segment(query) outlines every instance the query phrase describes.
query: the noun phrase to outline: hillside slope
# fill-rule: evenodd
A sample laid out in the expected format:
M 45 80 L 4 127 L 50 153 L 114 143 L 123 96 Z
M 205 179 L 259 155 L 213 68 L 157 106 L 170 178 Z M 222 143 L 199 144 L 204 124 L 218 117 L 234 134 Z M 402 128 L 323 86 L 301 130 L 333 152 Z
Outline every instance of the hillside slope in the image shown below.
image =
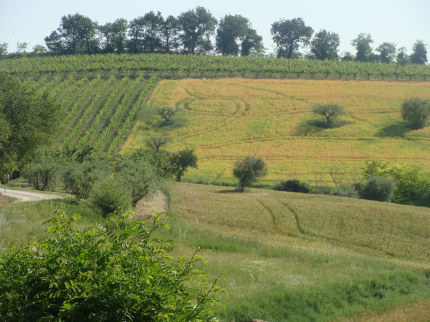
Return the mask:
M 402 119 L 400 113 L 403 100 L 412 97 L 430 98 L 430 83 L 422 82 L 339 81 L 333 80 L 265 80 L 230 78 L 218 79 L 162 80 L 153 91 L 122 151 L 139 147 L 147 136 L 163 133 L 173 137 L 174 143 L 169 148 L 173 151 L 187 147 L 195 149 L 199 158 L 199 168 L 191 170 L 184 179 L 194 182 L 232 183 L 232 168 L 236 160 L 247 155 L 261 156 L 266 162 L 270 171 L 265 183 L 270 184 L 276 179 L 297 178 L 316 184 L 328 184 L 332 181 L 329 173 L 332 169 L 341 181 L 349 183 L 359 179 L 365 160 L 377 160 L 394 163 L 398 162 L 422 165 L 426 170 L 430 170 L 430 127 L 412 131 Z M 321 116 L 312 113 L 313 104 L 337 103 L 345 108 L 345 116 L 341 118 L 339 127 L 326 129 L 320 126 Z M 179 109 L 177 124 L 166 127 L 160 126 L 154 114 L 156 107 L 165 106 Z

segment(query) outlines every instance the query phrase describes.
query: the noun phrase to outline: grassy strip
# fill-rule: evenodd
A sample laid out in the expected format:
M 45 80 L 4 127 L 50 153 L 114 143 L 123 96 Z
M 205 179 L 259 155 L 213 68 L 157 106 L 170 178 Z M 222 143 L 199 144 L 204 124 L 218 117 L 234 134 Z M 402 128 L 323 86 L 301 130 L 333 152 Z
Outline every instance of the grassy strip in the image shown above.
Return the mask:
M 282 321 L 328 321 L 340 316 L 349 316 L 354 315 L 363 310 L 375 310 L 387 305 L 418 296 L 430 296 L 430 280 L 421 273 L 400 269 L 385 274 L 364 279 L 351 281 L 347 283 L 334 283 L 320 287 L 283 289 L 275 287 L 269 292 L 263 292 L 247 297 L 246 301 L 230 299 L 225 310 L 218 312 L 222 321 L 250 321 L 253 317 L 273 322 Z

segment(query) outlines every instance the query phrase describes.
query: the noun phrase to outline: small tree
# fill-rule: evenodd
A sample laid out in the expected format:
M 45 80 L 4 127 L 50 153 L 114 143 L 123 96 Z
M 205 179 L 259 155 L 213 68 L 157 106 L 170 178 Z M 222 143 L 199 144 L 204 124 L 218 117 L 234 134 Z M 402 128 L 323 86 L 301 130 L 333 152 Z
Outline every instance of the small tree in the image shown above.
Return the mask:
M 164 124 L 171 124 L 173 121 L 174 116 L 177 114 L 177 110 L 169 107 L 164 107 L 160 108 L 157 108 L 156 113 L 161 116 L 162 119 Z
M 145 143 L 148 148 L 154 152 L 157 153 L 159 152 L 160 148 L 172 142 L 172 138 L 170 136 L 166 135 L 159 135 L 155 136 L 150 136 L 149 138 L 145 139 Z
M 335 104 L 326 104 L 324 105 L 318 104 L 313 106 L 313 112 L 322 116 L 325 117 L 326 121 L 325 126 L 328 127 L 333 127 L 336 119 L 344 114 L 344 111 L 342 106 Z
M 424 99 L 417 97 L 404 100 L 402 105 L 401 114 L 403 119 L 408 121 L 411 125 L 417 128 L 421 128 L 426 126 L 429 120 L 430 116 L 430 99 Z
M 242 160 L 237 160 L 234 166 L 233 174 L 239 181 L 239 186 L 241 191 L 244 191 L 244 188 L 250 186 L 259 179 L 267 175 L 268 170 L 264 161 L 262 158 L 251 156 L 247 156 Z
M 181 180 L 182 175 L 191 167 L 192 168 L 197 168 L 197 157 L 194 153 L 193 149 L 186 148 L 186 149 L 179 151 L 176 153 L 172 154 L 171 159 L 171 169 L 172 173 L 176 176 L 177 181 L 180 182 Z

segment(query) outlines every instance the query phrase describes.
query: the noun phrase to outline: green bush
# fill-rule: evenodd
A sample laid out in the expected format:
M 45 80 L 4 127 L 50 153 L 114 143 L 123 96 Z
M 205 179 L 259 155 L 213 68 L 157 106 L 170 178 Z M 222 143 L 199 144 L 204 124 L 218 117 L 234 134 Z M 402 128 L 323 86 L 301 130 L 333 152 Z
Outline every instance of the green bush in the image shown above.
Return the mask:
M 363 199 L 373 200 L 386 202 L 390 202 L 395 188 L 395 181 L 391 178 L 374 176 L 369 179 L 366 184 L 363 190 L 362 195 Z
M 359 198 L 359 192 L 354 188 L 356 187 L 334 187 L 330 190 L 329 194 L 331 195 L 344 197 L 353 198 Z
M 92 196 L 94 205 L 102 211 L 103 217 L 116 212 L 120 213 L 124 213 L 131 208 L 132 202 L 132 198 L 130 190 L 122 183 L 113 176 L 108 176 L 96 182 L 93 187 L 91 191 L 91 196 Z
M 414 97 L 406 100 L 405 99 L 402 105 L 401 114 L 403 119 L 408 121 L 413 127 L 420 128 L 425 127 L 428 123 L 430 116 L 430 99 L 423 99 L 418 97 Z
M 300 181 L 296 179 L 292 179 L 292 180 L 281 181 L 276 185 L 275 190 L 292 192 L 309 193 L 311 190 L 308 184 Z
M 90 227 L 79 231 L 72 228 L 73 222 L 60 213 L 59 217 L 48 220 L 51 225 L 48 230 L 52 235 L 38 242 L 8 250 L 0 255 L 0 316 L 7 321 L 188 321 L 209 321 L 212 317 L 212 306 L 216 304 L 214 292 L 220 288 L 206 286 L 206 279 L 200 268 L 201 257 L 194 255 L 191 259 L 177 258 L 168 255 L 172 250 L 172 244 L 153 235 L 157 229 L 165 225 L 157 220 L 155 224 L 149 227 L 141 221 L 126 222 L 126 216 L 111 216 L 112 225 Z
M 27 165 L 23 168 L 22 175 L 33 188 L 37 190 L 54 189 L 58 185 L 60 168 L 60 164 L 56 159 L 49 155 L 44 154 L 35 159 L 33 162 Z

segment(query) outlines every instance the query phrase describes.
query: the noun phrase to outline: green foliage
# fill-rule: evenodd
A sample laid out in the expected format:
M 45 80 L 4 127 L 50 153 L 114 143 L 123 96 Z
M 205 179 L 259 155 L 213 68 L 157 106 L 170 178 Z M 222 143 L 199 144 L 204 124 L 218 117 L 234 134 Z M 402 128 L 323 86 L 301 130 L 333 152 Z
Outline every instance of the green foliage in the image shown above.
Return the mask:
M 384 164 L 378 161 L 372 161 L 371 163 L 366 161 L 366 167 L 364 170 L 366 179 L 373 177 L 384 177 L 393 179 L 395 182 L 395 189 L 393 193 L 393 202 L 403 204 L 423 206 L 430 206 L 430 173 L 424 172 L 421 167 L 417 166 L 397 164 L 392 167 L 388 167 L 388 163 Z
M 430 173 L 423 172 L 422 168 L 418 166 L 403 165 L 397 164 L 389 169 L 389 175 L 396 180 L 396 188 L 394 192 L 393 201 L 397 203 L 413 205 L 430 206 Z
M 26 162 L 34 158 L 39 147 L 49 144 L 53 139 L 58 126 L 59 109 L 54 105 L 53 101 L 49 98 L 47 93 L 39 93 L 29 90 L 16 79 L 4 73 L 0 73 L 0 150 L 1 178 L 3 179 L 9 172 L 22 169 Z
M 126 187 L 130 193 L 132 205 L 136 205 L 137 202 L 145 196 L 155 191 L 158 187 L 158 177 L 153 168 L 144 158 L 136 154 L 132 155 L 123 155 L 115 164 L 115 179 L 121 187 Z
M 369 178 L 362 192 L 362 198 L 364 199 L 380 201 L 386 202 L 390 202 L 392 198 L 395 187 L 395 181 L 391 178 L 374 176 L 374 177 Z
M 73 221 L 61 214 L 47 222 L 52 225 L 47 229 L 53 236 L 31 244 L 12 249 L 1 255 L 0 266 L 0 315 L 4 320 L 25 321 L 80 321 L 195 321 L 210 320 L 213 315 L 211 308 L 215 303 L 214 292 L 219 290 L 217 286 L 206 287 L 206 277 L 199 268 L 202 258 L 194 254 L 190 260 L 181 257 L 175 258 L 168 255 L 172 250 L 171 242 L 153 236 L 156 230 L 166 225 L 158 221 L 149 228 L 145 222 L 137 221 L 126 222 L 126 216 L 110 216 L 113 224 L 107 227 L 101 226 L 90 227 L 82 230 L 75 230 L 72 226 Z
M 326 118 L 325 126 L 328 127 L 333 127 L 335 124 L 335 120 L 344 114 L 344 111 L 342 106 L 335 104 L 329 104 L 321 105 L 323 104 L 318 104 L 313 106 L 313 112 L 322 116 Z
M 122 214 L 126 212 L 131 209 L 132 199 L 131 192 L 126 185 L 125 185 L 118 180 L 113 175 L 103 178 L 99 179 L 94 185 L 91 190 L 91 195 L 93 200 L 93 204 L 100 209 L 104 217 L 110 214 L 117 213 Z
M 247 156 L 242 160 L 237 160 L 234 166 L 233 170 L 233 174 L 239 181 L 239 186 L 240 190 L 244 191 L 244 188 L 250 186 L 261 178 L 267 175 L 268 170 L 266 165 L 263 159 L 258 157 L 252 156 Z
M 177 181 L 180 182 L 183 174 L 190 168 L 197 168 L 197 162 L 198 160 L 193 149 L 186 148 L 186 149 L 177 152 L 172 154 L 170 159 L 171 163 L 171 169 L 172 173 L 176 176 Z
M 364 170 L 364 178 L 366 179 L 370 179 L 371 177 L 378 176 L 384 176 L 386 172 L 385 170 L 386 170 L 388 166 L 388 162 L 384 164 L 380 161 L 373 160 L 370 162 L 366 160 L 365 162 L 366 166 L 363 170 Z
M 310 186 L 306 183 L 304 182 L 300 182 L 300 181 L 296 179 L 291 179 L 293 180 L 282 180 L 276 185 L 275 190 L 292 192 L 309 193 L 311 190 Z
M 101 158 L 86 159 L 82 162 L 79 162 L 71 160 L 65 166 L 63 176 L 64 189 L 69 192 L 77 198 L 80 199 L 84 199 L 88 198 L 91 190 L 96 181 L 98 181 L 111 173 L 111 165 L 105 160 Z
M 427 45 L 421 40 L 417 40 L 414 45 L 413 48 L 413 52 L 410 57 L 410 59 L 411 63 L 416 64 L 420 64 L 425 65 L 428 60 L 427 57 L 427 48 L 426 50 Z
M 329 194 L 331 195 L 343 197 L 354 198 L 359 198 L 359 192 L 354 188 L 356 187 L 340 186 L 338 187 L 334 187 L 330 189 Z
M 405 100 L 402 104 L 401 114 L 403 119 L 407 121 L 413 126 L 419 128 L 425 127 L 429 121 L 430 115 L 430 99 L 424 99 L 417 97 L 415 97 Z
M 53 190 L 57 186 L 59 178 L 60 170 L 60 165 L 58 161 L 52 156 L 48 154 L 44 153 L 39 156 L 31 163 L 25 166 L 22 172 L 22 175 L 33 188 L 37 190 L 43 190 L 48 189 Z

